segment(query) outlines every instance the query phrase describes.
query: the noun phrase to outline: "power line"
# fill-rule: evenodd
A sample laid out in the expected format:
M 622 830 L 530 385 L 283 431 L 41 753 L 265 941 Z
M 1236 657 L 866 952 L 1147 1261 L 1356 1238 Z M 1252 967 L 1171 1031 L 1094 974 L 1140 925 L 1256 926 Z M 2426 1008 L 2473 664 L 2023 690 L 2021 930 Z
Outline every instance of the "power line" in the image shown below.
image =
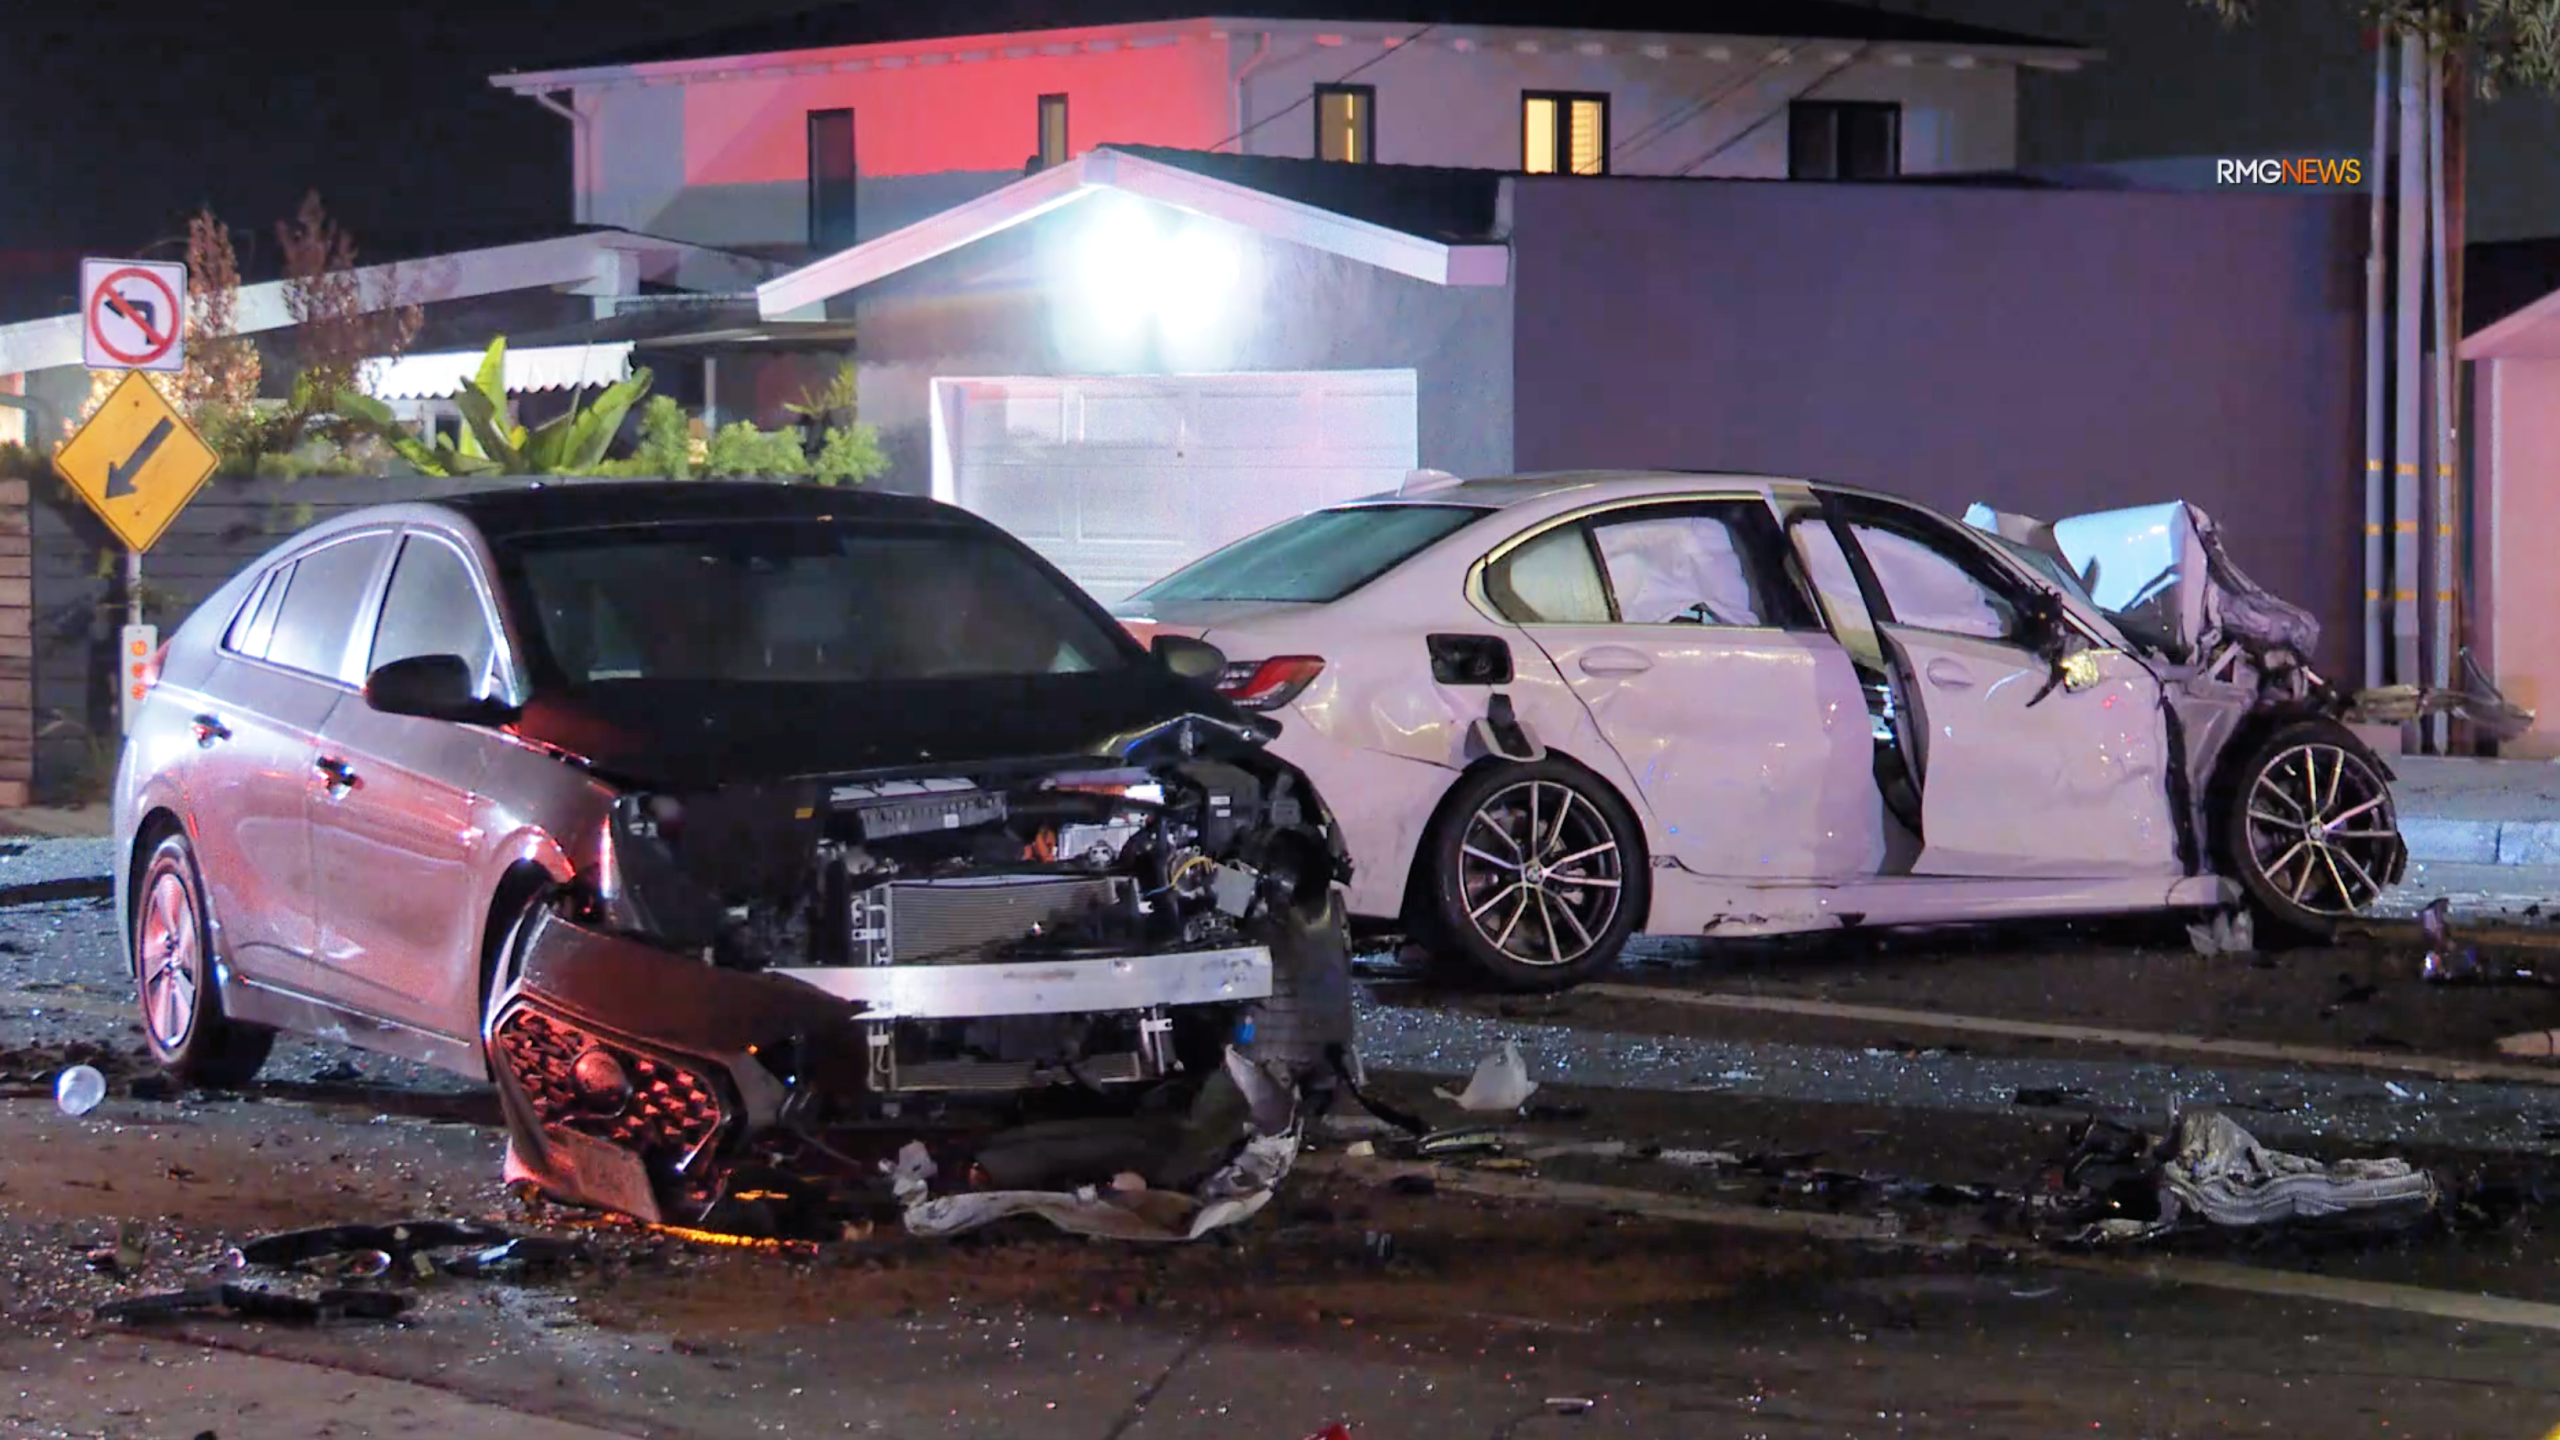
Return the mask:
M 1390 57 L 1439 26 L 1437 22 L 1423 26 L 1396 44 L 1386 48 L 1378 55 L 1325 83 L 1336 86 Z M 1307 94 L 1288 106 L 1258 121 L 1211 147 L 1213 151 L 1225 149 L 1229 145 L 1235 145 L 1265 125 L 1289 115 L 1312 101 L 1315 92 L 1311 89 Z
M 1863 44 L 1809 83 L 1790 94 L 1776 106 L 1702 156 L 1681 167 L 1676 173 L 1689 176 L 1765 126 L 1772 120 L 1787 113 L 1793 104 L 1855 64 L 1867 47 Z
M 1671 131 L 1695 118 L 1701 117 L 1745 86 L 1754 82 L 1772 68 L 1775 56 L 1786 52 L 1776 51 L 1764 55 L 1752 69 L 1702 99 L 1678 110 L 1612 146 L 1613 156 L 1628 155 L 1668 136 Z

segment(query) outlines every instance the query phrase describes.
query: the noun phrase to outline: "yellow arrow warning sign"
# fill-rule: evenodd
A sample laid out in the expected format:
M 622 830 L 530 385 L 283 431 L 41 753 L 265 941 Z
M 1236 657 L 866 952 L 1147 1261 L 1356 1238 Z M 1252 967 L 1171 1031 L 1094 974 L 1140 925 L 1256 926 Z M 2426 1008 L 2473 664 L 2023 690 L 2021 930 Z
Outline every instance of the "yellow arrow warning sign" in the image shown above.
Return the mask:
M 140 371 L 130 373 L 86 424 L 56 453 L 55 464 L 60 473 L 129 548 L 137 552 L 147 551 L 213 472 L 218 459 L 210 447 Z

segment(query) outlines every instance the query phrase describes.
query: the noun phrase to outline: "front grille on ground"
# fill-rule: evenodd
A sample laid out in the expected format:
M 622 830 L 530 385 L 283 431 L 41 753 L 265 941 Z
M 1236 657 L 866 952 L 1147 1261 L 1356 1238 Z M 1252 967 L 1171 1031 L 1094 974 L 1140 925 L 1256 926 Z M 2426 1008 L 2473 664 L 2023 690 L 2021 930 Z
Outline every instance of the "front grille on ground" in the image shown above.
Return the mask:
M 714 1136 L 723 1118 L 720 1100 L 707 1078 L 668 1061 L 606 1045 L 576 1027 L 525 1006 L 503 1021 L 497 1034 L 500 1050 L 542 1124 L 578 1132 L 645 1155 L 658 1155 L 680 1162 L 691 1157 Z M 596 1051 L 611 1056 L 624 1084 L 614 1088 L 596 1080 L 592 1061 L 589 1077 L 580 1076 L 579 1059 Z
M 1126 876 L 988 876 L 892 882 L 863 891 L 853 901 L 851 950 L 858 964 L 965 964 L 989 958 L 993 948 L 1074 922 L 1077 916 L 1125 904 L 1131 882 Z

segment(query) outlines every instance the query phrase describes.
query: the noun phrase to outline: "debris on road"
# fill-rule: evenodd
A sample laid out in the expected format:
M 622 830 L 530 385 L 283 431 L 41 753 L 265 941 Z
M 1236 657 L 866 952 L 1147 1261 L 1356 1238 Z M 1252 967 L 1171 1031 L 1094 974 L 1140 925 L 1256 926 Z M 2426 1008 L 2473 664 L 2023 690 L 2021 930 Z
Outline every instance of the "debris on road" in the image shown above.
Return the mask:
M 390 1291 L 326 1289 L 313 1298 L 231 1282 L 142 1296 L 98 1306 L 92 1315 L 100 1322 L 147 1323 L 205 1314 L 248 1321 L 312 1324 L 338 1319 L 389 1321 L 396 1319 L 408 1309 L 408 1298 Z
M 55 1094 L 57 1105 L 64 1114 L 77 1117 L 90 1113 L 105 1099 L 107 1087 L 104 1076 L 94 1067 L 80 1063 L 62 1071 L 56 1083 Z
M 2253 918 L 2246 909 L 2220 912 L 2209 923 L 2188 925 L 2187 932 L 2190 942 L 2196 953 L 2207 958 L 2229 955 L 2248 955 L 2255 952 Z
M 1433 1093 L 1472 1113 L 1502 1113 L 1519 1111 L 1540 1087 L 1529 1076 L 1516 1042 L 1506 1040 L 1500 1049 L 1481 1060 L 1463 1092 L 1454 1093 L 1442 1086 Z
M 2348 1160 L 2331 1164 L 2268 1149 L 2227 1116 L 2207 1109 L 2183 1115 L 2171 1144 L 2102 1120 L 2085 1128 L 2066 1178 L 2082 1195 L 2084 1209 L 2119 1212 L 2089 1221 L 2072 1239 L 2077 1243 L 2118 1243 L 2153 1240 L 2185 1227 L 2190 1215 L 2210 1226 L 2229 1229 L 2257 1228 L 2296 1222 L 2332 1222 L 2397 1229 L 2435 1212 L 2442 1194 L 2433 1176 L 2398 1159 Z
M 2542 1059 L 2560 1058 L 2560 1030 L 2540 1030 L 2501 1037 L 2497 1042 L 2497 1047 L 2501 1053 L 2511 1056 Z
M 1298 1091 L 1264 1064 L 1229 1048 L 1225 1068 L 1206 1086 L 1158 1179 L 1178 1176 L 1187 1157 L 1197 1157 L 1220 1135 L 1234 1137 L 1216 1149 L 1232 1151 L 1204 1178 L 1186 1188 L 1149 1186 L 1146 1177 L 1115 1167 L 1105 1181 L 1058 1190 L 1013 1188 L 930 1195 L 937 1169 L 922 1144 L 909 1144 L 891 1170 L 893 1194 L 903 1206 L 907 1230 L 921 1236 L 954 1236 L 1011 1216 L 1036 1216 L 1071 1234 L 1137 1241 L 1187 1241 L 1249 1218 L 1263 1208 L 1292 1169 L 1303 1140 Z M 1074 1145 L 1049 1148 L 1046 1167 L 1073 1166 Z M 1041 1139 L 1109 1139 L 1087 1126 L 1074 1136 Z M 981 1154 L 981 1167 L 1007 1166 L 1000 1154 Z M 1139 1182 L 1134 1187 L 1120 1182 L 1125 1173 Z

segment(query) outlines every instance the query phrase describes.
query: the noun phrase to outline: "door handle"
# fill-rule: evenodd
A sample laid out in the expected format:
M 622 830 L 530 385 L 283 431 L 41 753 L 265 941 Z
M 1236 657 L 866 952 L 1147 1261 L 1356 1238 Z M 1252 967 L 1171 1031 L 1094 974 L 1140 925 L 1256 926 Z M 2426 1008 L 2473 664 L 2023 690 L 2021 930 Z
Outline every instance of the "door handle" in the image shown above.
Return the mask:
M 232 733 L 216 715 L 200 714 L 191 718 L 190 727 L 197 744 L 203 748 L 210 748 L 215 742 L 232 738 Z
M 354 787 L 358 780 L 357 775 L 343 759 L 332 757 L 323 757 L 316 762 L 316 767 L 327 779 L 328 788 L 334 792 L 342 793 Z
M 1973 683 L 1969 670 L 1960 663 L 1949 658 L 1940 658 L 1931 661 L 1925 668 L 1925 676 L 1931 683 L 1950 689 L 1969 689 Z
M 1635 650 L 1614 646 L 1603 646 L 1586 653 L 1578 663 L 1585 674 L 1596 676 L 1634 674 L 1650 670 L 1653 661 Z

